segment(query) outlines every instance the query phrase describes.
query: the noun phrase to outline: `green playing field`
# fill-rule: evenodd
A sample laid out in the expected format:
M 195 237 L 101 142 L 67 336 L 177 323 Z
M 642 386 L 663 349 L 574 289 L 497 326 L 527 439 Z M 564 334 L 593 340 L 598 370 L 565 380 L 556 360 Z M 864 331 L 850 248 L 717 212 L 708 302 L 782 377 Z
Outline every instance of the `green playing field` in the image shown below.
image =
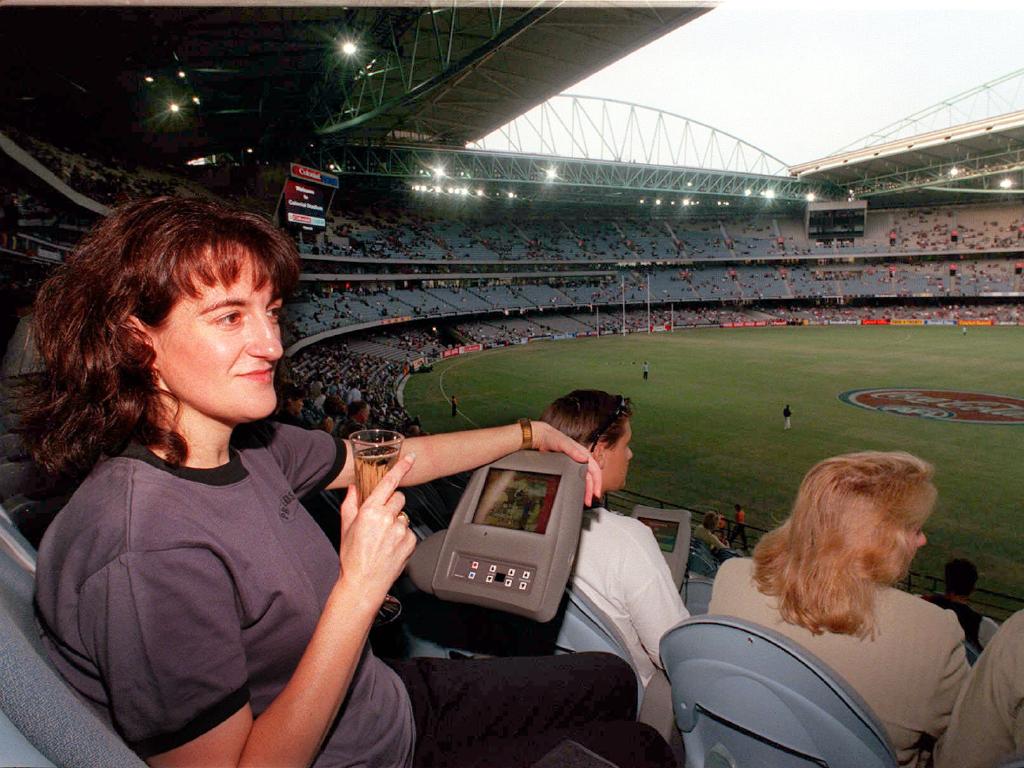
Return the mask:
M 409 413 L 421 415 L 425 429 L 435 432 L 507 423 L 522 415 L 539 416 L 547 402 L 575 388 L 598 388 L 629 396 L 635 405 L 633 450 L 635 454 L 628 481 L 629 489 L 691 507 L 731 512 L 733 503 L 744 503 L 750 523 L 769 528 L 786 514 L 802 475 L 818 460 L 835 454 L 864 449 L 907 450 L 934 463 L 940 501 L 926 529 L 930 545 L 921 550 L 913 568 L 928 573 L 941 573 L 942 563 L 951 556 L 971 557 L 981 570 L 980 587 L 1024 595 L 1024 539 L 1022 497 L 1024 474 L 1016 471 L 1024 436 L 1024 426 L 974 424 L 919 418 L 856 408 L 839 400 L 840 392 L 875 387 L 914 387 L 1024 396 L 1024 328 L 972 327 L 966 335 L 954 327 L 833 327 L 679 330 L 674 333 L 546 342 L 467 355 L 438 364 L 432 373 L 413 375 L 404 392 Z M 445 395 L 456 394 L 463 414 L 453 419 Z M 782 410 L 787 402 L 793 408 L 792 429 L 784 432 Z M 642 381 L 641 364 L 650 361 L 650 381 Z

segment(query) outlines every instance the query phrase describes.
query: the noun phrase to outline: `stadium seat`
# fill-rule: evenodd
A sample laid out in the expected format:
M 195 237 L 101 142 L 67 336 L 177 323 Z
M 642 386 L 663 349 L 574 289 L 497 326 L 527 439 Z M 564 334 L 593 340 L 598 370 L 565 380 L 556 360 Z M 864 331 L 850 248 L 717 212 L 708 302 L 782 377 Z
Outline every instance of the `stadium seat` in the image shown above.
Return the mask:
M 0 711 L 18 732 L 49 761 L 64 768 L 144 768 L 144 764 L 99 716 L 92 711 L 66 684 L 47 659 L 40 640 L 32 609 L 33 578 L 4 548 L 0 548 L 0 646 L 5 650 L 0 656 Z M 34 764 L 28 757 L 23 764 L 16 749 L 24 749 L 24 743 L 0 727 L 0 765 Z M 51 764 L 37 761 L 40 766 Z
M 0 514 L 0 548 L 28 573 L 34 577 L 36 566 L 36 552 L 34 547 L 23 537 L 2 506 L 0 506 L 0 510 L 4 510 L 4 514 Z
M 45 490 L 49 483 L 48 477 L 33 463 L 26 461 L 19 461 L 15 462 L 3 461 L 0 465 L 0 503 L 18 494 L 30 495 Z
M 986 647 L 999 628 L 1000 624 L 993 619 L 987 616 L 982 616 L 979 628 L 979 642 L 982 648 Z
M 717 572 L 718 568 L 718 562 L 708 546 L 702 542 L 691 538 L 689 549 L 689 556 L 687 566 L 687 573 L 713 578 Z
M 762 626 L 730 617 L 708 616 L 689 619 L 666 633 L 661 642 L 661 655 L 671 682 L 675 717 L 685 744 L 687 768 L 754 766 L 765 768 L 895 768 L 896 760 L 881 724 L 857 694 L 824 663 L 792 641 Z
M 0 459 L 5 459 L 9 461 L 20 461 L 27 458 L 28 455 L 20 436 L 14 433 L 8 432 L 0 435 Z
M 691 616 L 706 614 L 710 603 L 713 588 L 714 580 L 705 576 L 692 575 L 687 578 L 683 586 L 682 597 L 685 605 Z

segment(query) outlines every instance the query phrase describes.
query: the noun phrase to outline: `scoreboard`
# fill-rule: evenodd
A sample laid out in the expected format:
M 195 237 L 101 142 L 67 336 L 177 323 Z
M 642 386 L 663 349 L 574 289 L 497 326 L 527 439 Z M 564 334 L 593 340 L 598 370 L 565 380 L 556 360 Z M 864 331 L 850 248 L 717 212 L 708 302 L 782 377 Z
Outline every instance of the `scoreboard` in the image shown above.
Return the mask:
M 848 240 L 864 236 L 866 221 L 867 201 L 852 201 L 850 202 L 816 202 L 808 203 L 805 216 L 806 232 L 809 239 L 817 241 Z
M 281 212 L 283 225 L 297 227 L 305 231 L 322 232 L 326 227 L 326 214 L 335 190 L 339 188 L 339 177 L 311 168 L 294 163 L 290 166 L 290 178 L 286 179 L 282 195 L 283 205 Z

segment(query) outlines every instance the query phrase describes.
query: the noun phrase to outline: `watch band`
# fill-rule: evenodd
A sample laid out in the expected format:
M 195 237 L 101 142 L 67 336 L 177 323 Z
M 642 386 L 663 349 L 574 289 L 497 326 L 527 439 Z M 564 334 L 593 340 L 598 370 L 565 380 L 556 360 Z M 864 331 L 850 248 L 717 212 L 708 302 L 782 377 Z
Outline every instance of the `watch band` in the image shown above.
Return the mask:
M 527 418 L 520 418 L 518 421 L 522 431 L 522 442 L 520 450 L 529 450 L 533 448 L 533 434 L 531 421 Z

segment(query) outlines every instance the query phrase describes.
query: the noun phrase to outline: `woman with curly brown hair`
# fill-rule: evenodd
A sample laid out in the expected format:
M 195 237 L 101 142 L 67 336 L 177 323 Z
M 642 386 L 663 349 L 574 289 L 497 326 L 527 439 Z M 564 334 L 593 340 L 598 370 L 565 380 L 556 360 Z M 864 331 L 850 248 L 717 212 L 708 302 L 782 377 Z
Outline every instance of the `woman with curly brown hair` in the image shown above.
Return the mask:
M 718 570 L 709 611 L 748 619 L 792 638 L 834 668 L 861 694 L 885 726 L 901 766 L 923 765 L 935 739 L 945 731 L 959 690 L 968 669 L 963 644 L 964 636 L 954 615 L 893 587 L 905 575 L 918 548 L 927 542 L 921 528 L 931 513 L 936 498 L 931 465 L 907 453 L 861 452 L 834 457 L 818 463 L 803 479 L 789 519 L 758 542 L 752 559 L 730 559 Z
M 207 201 L 160 198 L 126 205 L 98 225 L 38 295 L 37 320 L 46 373 L 35 385 L 23 421 L 35 458 L 51 471 L 85 479 L 46 533 L 38 555 L 36 605 L 48 654 L 67 682 L 108 717 L 129 745 L 154 766 L 492 764 L 497 743 L 529 764 L 563 738 L 592 736 L 572 724 L 600 724 L 593 732 L 634 733 L 635 684 L 627 666 L 611 658 L 539 659 L 520 675 L 545 696 L 502 698 L 494 683 L 504 668 L 501 660 L 463 665 L 437 660 L 394 670 L 375 658 L 366 641 L 378 608 L 415 546 L 397 487 L 472 468 L 524 447 L 561 451 L 586 463 L 588 451 L 541 422 L 406 440 L 398 463 L 366 499 L 357 499 L 349 445 L 325 433 L 264 420 L 275 410 L 274 371 L 283 353 L 277 321 L 283 298 L 299 278 L 294 244 L 266 219 Z M 349 489 L 341 509 L 342 540 L 337 554 L 297 499 L 324 487 Z M 492 700 L 447 701 L 465 717 L 457 734 L 421 706 L 456 687 L 462 692 L 486 690 Z M 486 715 L 507 714 L 503 727 L 528 706 L 553 706 L 543 727 L 510 726 L 496 742 Z M 548 688 L 560 676 L 579 676 L 581 687 L 556 697 Z M 587 493 L 600 492 L 600 470 L 591 462 Z

